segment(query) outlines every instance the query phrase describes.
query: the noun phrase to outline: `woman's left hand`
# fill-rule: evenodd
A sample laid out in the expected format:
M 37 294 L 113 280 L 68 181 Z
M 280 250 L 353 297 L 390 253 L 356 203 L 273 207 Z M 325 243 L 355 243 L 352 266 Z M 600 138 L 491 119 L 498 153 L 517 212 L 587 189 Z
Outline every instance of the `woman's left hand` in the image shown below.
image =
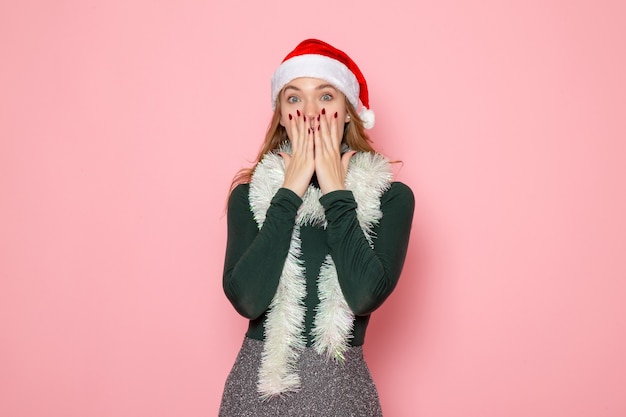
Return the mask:
M 322 194 L 326 194 L 333 191 L 345 189 L 345 179 L 350 158 L 355 154 L 355 151 L 350 151 L 341 156 L 341 146 L 343 126 L 339 129 L 340 122 L 337 118 L 337 113 L 331 115 L 327 114 L 320 114 L 314 138 L 315 151 L 315 170 Z

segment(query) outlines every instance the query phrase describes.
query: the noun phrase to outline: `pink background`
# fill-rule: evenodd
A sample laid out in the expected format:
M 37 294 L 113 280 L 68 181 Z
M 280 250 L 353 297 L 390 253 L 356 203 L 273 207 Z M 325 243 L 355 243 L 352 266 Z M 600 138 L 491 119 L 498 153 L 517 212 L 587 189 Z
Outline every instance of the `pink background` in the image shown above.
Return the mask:
M 216 416 L 223 384 L 242 340 L 247 323 L 230 306 L 220 288 L 226 234 L 224 208 L 232 175 L 253 160 L 270 118 L 269 77 L 284 55 L 305 37 L 320 37 L 349 52 L 367 76 L 378 124 L 371 134 L 381 152 L 405 162 L 397 177 L 414 188 L 417 203 L 412 238 L 404 274 L 396 291 L 373 318 L 365 347 L 386 416 L 455 417 L 579 416 L 614 417 L 626 415 L 626 115 L 626 7 L 623 1 L 370 1 L 267 2 L 167 1 L 26 1 L 2 1 L 0 16 L 0 415 L 10 417 Z

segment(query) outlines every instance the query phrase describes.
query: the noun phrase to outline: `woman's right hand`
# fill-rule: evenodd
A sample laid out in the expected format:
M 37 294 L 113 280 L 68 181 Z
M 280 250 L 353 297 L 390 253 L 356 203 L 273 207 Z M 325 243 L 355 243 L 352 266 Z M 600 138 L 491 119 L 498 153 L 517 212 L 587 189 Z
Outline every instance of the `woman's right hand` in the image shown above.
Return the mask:
M 299 111 L 294 115 L 290 115 L 285 127 L 291 143 L 292 151 L 291 155 L 281 152 L 278 154 L 283 158 L 285 165 L 285 176 L 283 187 L 291 190 L 302 198 L 309 185 L 315 169 L 314 150 L 314 134 L 309 121 L 304 114 Z

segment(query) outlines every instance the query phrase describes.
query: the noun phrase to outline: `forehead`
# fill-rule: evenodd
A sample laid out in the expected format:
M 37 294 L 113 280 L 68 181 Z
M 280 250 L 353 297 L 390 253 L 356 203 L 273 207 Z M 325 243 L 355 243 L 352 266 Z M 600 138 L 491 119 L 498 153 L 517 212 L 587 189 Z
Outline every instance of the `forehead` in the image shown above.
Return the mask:
M 299 90 L 316 90 L 320 89 L 329 88 L 337 90 L 332 84 L 325 80 L 319 78 L 307 77 L 300 77 L 292 80 L 285 85 L 284 89 L 292 88 Z

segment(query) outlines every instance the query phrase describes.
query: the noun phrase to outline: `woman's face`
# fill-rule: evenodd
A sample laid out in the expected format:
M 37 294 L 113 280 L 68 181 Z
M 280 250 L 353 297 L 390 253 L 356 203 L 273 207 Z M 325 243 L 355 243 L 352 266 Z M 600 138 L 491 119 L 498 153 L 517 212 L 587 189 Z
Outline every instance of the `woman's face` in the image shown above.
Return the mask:
M 346 102 L 344 94 L 339 91 L 326 81 L 318 78 L 302 77 L 293 80 L 286 84 L 279 95 L 281 113 L 280 118 L 280 125 L 285 126 L 289 119 L 289 113 L 295 118 L 298 111 L 306 116 L 307 123 L 310 123 L 313 128 L 317 127 L 317 117 L 321 115 L 322 109 L 325 109 L 325 114 L 328 118 L 333 117 L 337 112 L 337 120 L 342 122 L 336 124 L 337 138 L 343 137 L 344 123 L 348 122 L 349 118 L 346 107 Z

